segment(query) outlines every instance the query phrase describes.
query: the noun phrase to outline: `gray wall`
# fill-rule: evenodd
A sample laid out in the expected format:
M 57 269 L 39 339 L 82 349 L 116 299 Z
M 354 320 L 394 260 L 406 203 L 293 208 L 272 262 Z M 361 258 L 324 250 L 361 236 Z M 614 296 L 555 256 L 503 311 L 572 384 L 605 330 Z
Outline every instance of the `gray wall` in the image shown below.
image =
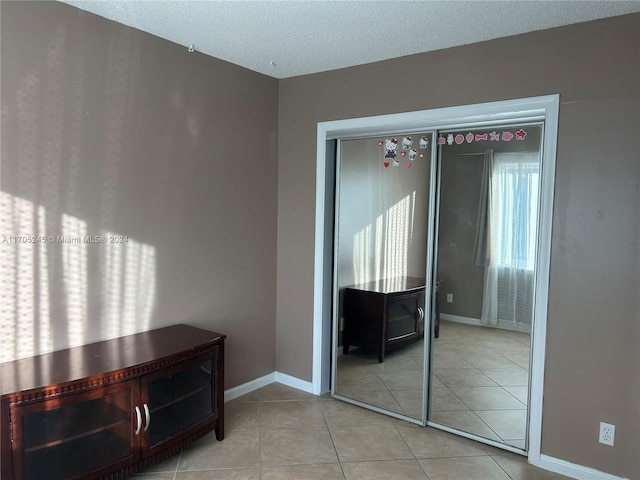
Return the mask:
M 557 93 L 561 95 L 551 267 L 542 439 L 542 453 L 621 476 L 640 479 L 640 385 L 639 236 L 640 120 L 640 14 L 537 32 L 335 71 L 281 80 L 279 102 L 278 231 L 277 370 L 311 381 L 315 196 L 315 151 L 317 122 L 323 121 Z M 612 448 L 597 443 L 599 421 L 616 424 L 616 446 Z M 409 67 L 414 75 L 403 74 Z
M 2 127 L 1 234 L 98 234 L 107 231 L 129 236 L 127 245 L 0 245 L 1 338 L 3 360 L 181 322 L 227 334 L 226 387 L 232 387 L 274 371 L 275 364 L 276 232 L 277 170 L 277 80 L 197 53 L 189 54 L 186 48 L 56 2 L 2 2 L 2 91 Z

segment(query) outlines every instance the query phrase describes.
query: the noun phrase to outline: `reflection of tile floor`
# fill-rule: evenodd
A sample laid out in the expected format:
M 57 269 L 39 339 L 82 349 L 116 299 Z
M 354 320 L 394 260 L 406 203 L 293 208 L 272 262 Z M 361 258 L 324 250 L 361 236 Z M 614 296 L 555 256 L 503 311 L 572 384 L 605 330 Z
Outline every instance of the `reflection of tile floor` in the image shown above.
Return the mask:
M 225 404 L 225 439 L 219 443 L 211 433 L 175 456 L 135 476 L 139 480 L 358 480 L 366 479 L 385 480 L 446 480 L 450 479 L 481 480 L 559 480 L 567 478 L 529 466 L 525 458 L 429 427 L 421 427 L 401 421 L 324 396 L 318 397 L 278 384 L 272 384 Z
M 442 321 L 439 338 L 435 342 L 433 357 L 431 420 L 524 449 L 526 426 L 530 335 L 526 334 Z M 422 368 L 424 343 L 420 341 L 386 354 L 384 364 L 377 363 L 377 354 L 352 348 L 349 355 L 339 355 L 337 391 L 345 396 L 413 417 L 421 417 Z

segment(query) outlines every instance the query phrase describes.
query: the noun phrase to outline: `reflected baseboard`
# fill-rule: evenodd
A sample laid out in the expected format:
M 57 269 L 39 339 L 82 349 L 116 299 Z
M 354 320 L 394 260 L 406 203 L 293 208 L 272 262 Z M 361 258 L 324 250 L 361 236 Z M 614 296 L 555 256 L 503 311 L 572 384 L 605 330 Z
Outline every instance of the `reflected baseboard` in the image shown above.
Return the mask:
M 482 323 L 480 319 L 449 314 L 441 313 L 440 318 L 441 320 L 450 321 L 456 323 L 478 326 L 487 326 Z
M 487 326 L 479 319 L 471 317 L 467 317 L 443 313 L 441 313 L 440 316 L 441 320 L 449 321 L 451 322 L 470 325 L 488 328 L 497 328 L 502 330 L 513 331 L 522 333 L 526 333 L 531 334 L 530 328 L 532 327 L 528 326 L 519 328 L 517 327 L 501 324 L 496 325 L 498 326 Z

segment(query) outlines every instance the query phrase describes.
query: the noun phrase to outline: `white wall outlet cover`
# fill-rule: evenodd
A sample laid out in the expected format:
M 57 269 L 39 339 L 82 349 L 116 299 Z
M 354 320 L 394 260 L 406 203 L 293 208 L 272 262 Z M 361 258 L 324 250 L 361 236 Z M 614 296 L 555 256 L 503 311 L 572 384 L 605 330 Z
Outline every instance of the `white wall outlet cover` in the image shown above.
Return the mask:
M 612 446 L 614 445 L 615 433 L 615 425 L 606 423 L 604 422 L 600 422 L 599 441 L 600 443 Z

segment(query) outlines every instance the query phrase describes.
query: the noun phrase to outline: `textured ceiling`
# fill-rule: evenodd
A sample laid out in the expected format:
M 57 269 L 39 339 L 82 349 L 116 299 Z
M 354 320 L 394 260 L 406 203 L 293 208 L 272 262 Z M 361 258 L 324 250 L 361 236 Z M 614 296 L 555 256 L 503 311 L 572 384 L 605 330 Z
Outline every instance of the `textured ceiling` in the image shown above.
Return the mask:
M 125 0 L 61 0 L 71 5 L 172 41 L 187 47 L 193 45 L 195 50 L 276 78 L 283 78 L 367 63 L 410 54 L 434 50 L 563 25 L 640 11 L 640 1 L 516 1 L 460 1 L 296 0 L 211 0 L 207 1 Z

